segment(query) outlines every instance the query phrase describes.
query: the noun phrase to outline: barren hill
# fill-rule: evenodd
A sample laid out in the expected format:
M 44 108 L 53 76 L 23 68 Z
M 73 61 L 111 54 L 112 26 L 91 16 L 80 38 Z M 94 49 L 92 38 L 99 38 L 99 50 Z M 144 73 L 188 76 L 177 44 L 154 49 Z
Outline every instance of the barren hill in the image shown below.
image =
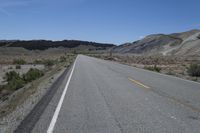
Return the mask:
M 130 53 L 139 54 L 152 55 L 156 54 L 169 55 L 176 55 L 183 56 L 181 55 L 188 56 L 199 55 L 200 57 L 200 30 L 190 30 L 190 31 L 179 33 L 175 33 L 167 35 L 165 34 L 155 34 L 147 36 L 143 39 L 130 43 L 123 44 L 114 48 L 113 51 L 119 53 Z

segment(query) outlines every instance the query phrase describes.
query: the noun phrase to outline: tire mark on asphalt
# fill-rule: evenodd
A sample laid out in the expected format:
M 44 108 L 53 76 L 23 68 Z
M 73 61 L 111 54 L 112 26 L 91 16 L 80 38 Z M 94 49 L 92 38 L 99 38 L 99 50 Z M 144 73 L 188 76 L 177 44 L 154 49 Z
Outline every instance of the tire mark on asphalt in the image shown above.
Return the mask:
M 173 96 L 171 96 L 168 94 L 164 92 L 154 88 L 151 88 L 151 91 L 163 97 L 165 97 L 171 100 L 176 103 L 180 104 L 192 110 L 192 111 L 199 112 L 200 112 L 200 108 L 196 107 L 195 106 L 190 104 L 184 100 L 181 100 Z
M 120 130 L 121 133 L 124 133 L 122 126 L 118 120 L 115 114 L 112 112 L 111 107 L 111 106 L 106 99 L 105 95 L 101 92 L 100 88 L 96 83 L 95 81 L 95 84 L 99 92 L 103 98 L 110 113 L 113 117 L 117 125 Z

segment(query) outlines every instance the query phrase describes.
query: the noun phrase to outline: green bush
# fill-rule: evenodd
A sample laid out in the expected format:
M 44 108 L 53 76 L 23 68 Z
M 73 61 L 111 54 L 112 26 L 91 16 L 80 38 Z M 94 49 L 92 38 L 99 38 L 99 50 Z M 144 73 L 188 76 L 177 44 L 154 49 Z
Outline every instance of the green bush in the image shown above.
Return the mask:
M 11 90 L 15 90 L 19 89 L 23 87 L 25 83 L 23 80 L 24 79 L 18 78 L 20 79 L 16 78 L 17 79 L 12 78 L 14 79 L 10 80 L 6 86 L 6 88 Z
M 47 59 L 49 60 L 44 60 L 44 65 L 47 66 L 53 66 L 54 65 L 56 61 L 55 60 L 51 60 Z
M 68 59 L 64 56 L 61 56 L 60 58 L 60 62 L 64 62 Z
M 7 69 L 13 69 L 13 67 L 11 66 Z
M 21 65 L 16 65 L 16 69 L 21 69 Z
M 54 65 L 56 62 L 56 60 L 52 60 L 48 59 L 47 60 L 43 59 L 44 60 L 36 60 L 32 63 L 35 64 L 44 64 L 44 65 L 49 67 Z
M 148 67 L 146 66 L 143 68 L 151 71 L 160 72 L 161 70 L 161 68 L 159 67 L 156 66 L 158 65 L 153 65 L 155 66 L 150 66 Z
M 26 74 L 23 74 L 23 80 L 26 82 L 30 82 L 37 79 L 38 78 L 39 78 L 45 74 L 41 71 L 42 70 L 36 69 L 31 68 Z
M 4 88 L 4 85 L 0 85 L 0 94 L 1 92 Z
M 13 64 L 16 64 L 21 65 L 26 64 L 26 61 L 22 59 L 14 59 L 13 62 Z
M 19 74 L 14 71 L 9 71 L 11 72 L 7 72 L 5 76 L 6 81 L 8 82 L 14 79 L 20 79 L 21 78 Z
M 200 34 L 196 37 L 199 39 L 200 39 Z
M 200 64 L 191 64 L 188 69 L 188 72 L 190 76 L 196 77 L 200 77 Z
M 11 71 L 6 73 L 6 77 L 5 77 L 8 83 L 7 84 L 6 86 L 5 84 L 5 88 L 8 89 L 12 90 L 16 90 L 24 86 L 24 82 L 25 83 L 18 73 L 15 72 L 15 71 Z
M 33 64 L 43 64 L 43 61 L 41 60 L 34 60 Z
M 26 83 L 30 82 L 37 79 L 38 78 L 44 75 L 44 73 L 40 70 L 31 68 L 26 74 L 23 74 L 22 78 L 17 72 L 13 71 L 7 72 L 5 76 L 5 78 L 8 83 L 2 87 L 8 90 L 12 90 L 13 91 L 23 87 L 25 84 Z

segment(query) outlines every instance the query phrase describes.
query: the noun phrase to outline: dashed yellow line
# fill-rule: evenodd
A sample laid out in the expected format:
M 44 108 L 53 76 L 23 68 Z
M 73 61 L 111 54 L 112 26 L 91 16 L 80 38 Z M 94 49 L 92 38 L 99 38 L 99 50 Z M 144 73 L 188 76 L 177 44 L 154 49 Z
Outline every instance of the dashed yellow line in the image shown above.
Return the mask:
M 194 111 L 199 112 L 200 112 L 200 108 L 196 107 L 195 106 L 190 104 L 186 102 L 176 98 L 177 97 L 169 96 L 165 95 L 161 93 L 155 89 L 153 88 L 148 87 L 150 86 L 145 85 L 142 83 L 129 77 L 128 76 L 129 81 L 130 81 L 135 84 L 136 84 L 141 87 L 147 90 L 150 90 L 159 95 L 167 98 L 171 100 L 172 102 L 180 104 Z
M 146 89 L 150 89 L 150 87 L 149 86 L 145 85 L 142 83 L 129 77 L 128 79 L 132 82 Z

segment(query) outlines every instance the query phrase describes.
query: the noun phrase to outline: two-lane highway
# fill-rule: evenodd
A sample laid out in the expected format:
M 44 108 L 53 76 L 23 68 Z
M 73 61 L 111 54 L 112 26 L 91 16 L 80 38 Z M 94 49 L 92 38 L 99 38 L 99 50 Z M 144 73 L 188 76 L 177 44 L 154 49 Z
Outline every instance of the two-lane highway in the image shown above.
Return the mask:
M 117 63 L 102 60 L 90 57 L 79 55 L 69 73 L 63 90 L 60 94 L 56 104 L 54 106 L 53 113 L 45 113 L 52 109 L 51 107 L 47 108 L 40 120 L 38 122 L 33 129 L 32 132 L 65 133 L 200 133 L 200 84 L 190 81 L 180 79 L 175 77 L 167 76 L 144 70 Z M 49 116 L 46 114 L 53 114 Z M 52 106 L 51 102 L 49 106 Z

